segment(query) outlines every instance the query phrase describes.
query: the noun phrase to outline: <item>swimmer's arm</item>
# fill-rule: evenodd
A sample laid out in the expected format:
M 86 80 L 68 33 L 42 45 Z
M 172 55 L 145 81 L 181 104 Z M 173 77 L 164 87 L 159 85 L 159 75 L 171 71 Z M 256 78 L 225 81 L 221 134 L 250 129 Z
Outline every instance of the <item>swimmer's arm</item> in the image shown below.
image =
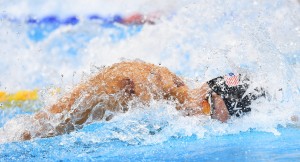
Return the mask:
M 76 87 L 71 93 L 67 94 L 63 97 L 60 99 L 54 104 L 48 108 L 47 108 L 49 112 L 53 114 L 62 113 L 64 111 L 70 111 L 71 107 L 74 103 L 80 96 L 83 91 L 84 93 L 84 89 L 88 89 L 87 82 Z
M 221 97 L 222 96 L 215 94 L 217 93 L 214 93 L 212 94 L 214 106 L 215 108 L 214 107 L 214 112 L 211 117 L 214 119 L 217 119 L 222 122 L 226 122 L 230 117 L 230 116 L 224 101 Z
M 54 104 L 49 107 L 46 107 L 35 113 L 32 117 L 34 123 L 39 123 L 39 127 L 37 127 L 30 131 L 26 130 L 21 134 L 20 140 L 29 140 L 36 137 L 43 137 L 41 138 L 47 137 L 54 136 L 47 133 L 49 133 L 47 129 L 42 129 L 49 123 L 51 124 L 54 115 L 56 114 L 63 113 L 64 110 L 68 111 L 70 110 L 70 106 L 73 102 L 74 103 L 75 98 L 78 96 L 77 93 L 79 90 L 80 89 L 76 89 L 76 90 L 66 96 L 65 96 L 59 100 Z M 47 134 L 49 135 L 44 135 Z
M 158 82 L 158 86 L 160 86 L 166 94 L 175 99 L 179 102 L 176 107 L 176 109 L 184 112 L 185 114 L 190 115 L 197 115 L 204 114 L 201 107 L 201 103 L 205 98 L 206 95 L 210 88 L 209 88 L 208 84 L 204 84 L 201 88 L 190 90 L 186 84 L 178 77 L 165 68 L 164 68 L 159 71 L 160 77 L 161 82 Z
M 74 130 L 74 126 L 82 124 L 86 121 L 90 112 L 90 109 L 98 103 L 98 101 L 92 98 L 94 92 L 85 91 L 92 86 L 96 86 L 95 83 L 88 82 L 81 84 L 75 88 L 71 93 L 67 94 L 59 100 L 54 104 L 41 110 L 33 115 L 32 119 L 36 122 L 40 123 L 41 128 L 37 128 L 35 132 L 31 132 L 25 131 L 21 136 L 21 140 L 29 140 L 32 138 L 34 138 L 32 134 L 45 134 L 38 137 L 49 137 L 54 135 L 63 134 Z M 67 114 L 71 114 L 72 118 L 65 118 L 56 126 L 53 129 L 54 134 L 46 134 L 48 130 L 44 130 L 43 127 L 52 122 L 53 117 L 57 114 L 63 116 Z M 86 102 L 82 102 L 77 106 L 85 109 L 81 110 L 76 109 L 71 111 L 72 106 L 79 97 L 83 97 Z M 84 93 L 87 95 L 82 96 L 82 93 Z
M 87 98 L 86 99 L 86 101 L 90 101 L 85 103 L 89 105 L 93 105 L 97 104 L 95 102 L 90 100 L 90 97 L 91 99 L 93 95 L 98 94 L 102 91 L 99 81 L 100 82 L 102 78 L 102 73 L 100 73 L 95 76 L 89 79 L 89 80 L 78 85 L 69 93 L 64 96 L 51 106 L 47 108 L 48 111 L 53 114 L 61 113 L 64 111 L 70 111 L 72 106 L 74 105 L 75 101 L 81 97 Z
M 162 89 L 164 93 L 164 97 L 167 99 L 171 99 L 169 98 L 171 97 L 177 100 L 180 104 L 184 104 L 187 100 L 188 96 L 188 92 L 189 90 L 187 86 L 185 84 L 179 77 L 172 73 L 166 68 L 162 68 L 158 70 L 156 85 Z M 180 108 L 177 109 L 181 109 L 181 106 Z

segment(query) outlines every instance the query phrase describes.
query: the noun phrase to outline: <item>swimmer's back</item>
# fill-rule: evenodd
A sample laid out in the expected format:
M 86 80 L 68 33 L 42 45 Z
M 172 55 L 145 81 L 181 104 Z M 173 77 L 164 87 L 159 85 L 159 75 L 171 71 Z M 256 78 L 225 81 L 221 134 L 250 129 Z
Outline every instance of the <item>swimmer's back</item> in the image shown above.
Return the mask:
M 96 75 L 92 77 L 86 82 L 82 83 L 76 87 L 74 89 L 71 93 L 62 98 L 55 104 L 50 107 L 49 111 L 53 113 L 60 113 L 65 110 L 70 111 L 71 107 L 80 96 L 84 95 L 86 100 L 91 100 L 96 97 L 95 101 L 87 102 L 91 106 L 83 105 L 80 107 L 90 107 L 100 102 L 106 102 L 106 104 L 110 110 L 119 109 L 117 105 L 122 105 L 122 107 L 126 107 L 127 103 L 135 97 L 146 103 L 153 99 L 169 99 L 170 97 L 179 101 L 179 103 L 184 103 L 188 95 L 188 88 L 181 79 L 164 67 L 154 65 L 149 63 L 133 61 L 134 62 L 125 62 L 117 63 L 105 68 Z M 101 96 L 106 96 L 107 99 L 101 99 Z
M 100 84 L 105 86 L 98 86 L 99 90 L 107 94 L 113 94 L 119 92 L 122 88 L 126 90 L 133 95 L 139 96 L 143 100 L 148 101 L 152 97 L 157 98 L 164 93 L 177 93 L 178 90 L 185 91 L 187 90 L 187 88 L 182 80 L 172 73 L 167 68 L 148 63 L 135 61 L 133 62 L 123 62 L 114 64 L 111 66 L 106 68 L 100 73 L 96 76 L 90 80 L 95 84 Z

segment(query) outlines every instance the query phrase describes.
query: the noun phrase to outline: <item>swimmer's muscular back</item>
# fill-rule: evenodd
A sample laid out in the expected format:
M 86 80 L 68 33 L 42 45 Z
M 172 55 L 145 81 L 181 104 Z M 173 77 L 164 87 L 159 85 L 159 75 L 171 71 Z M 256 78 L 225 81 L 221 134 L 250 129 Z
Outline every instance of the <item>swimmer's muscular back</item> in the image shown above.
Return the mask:
M 162 97 L 166 98 L 172 96 L 176 98 L 181 103 L 183 103 L 187 94 L 188 87 L 185 86 L 183 81 L 174 74 L 170 72 L 167 68 L 153 65 L 148 63 L 140 62 L 125 62 L 116 64 L 107 69 L 101 74 L 95 77 L 94 81 L 97 85 L 97 81 L 103 82 L 104 80 L 106 86 L 104 86 L 105 90 L 105 93 L 110 94 L 116 93 L 121 90 L 125 90 L 126 94 L 133 95 L 139 97 L 143 101 L 149 101 L 153 97 L 154 99 L 158 99 Z M 103 88 L 103 85 L 98 88 Z
M 75 87 L 72 92 L 66 95 L 54 104 L 34 114 L 32 122 L 37 124 L 37 127 L 33 132 L 25 130 L 22 134 L 20 138 L 26 140 L 36 137 L 49 137 L 70 132 L 84 124 L 88 119 L 97 120 L 104 118 L 104 115 L 107 110 L 115 112 L 125 112 L 128 108 L 128 102 L 133 100 L 134 98 L 139 102 L 146 104 L 152 99 L 158 100 L 162 99 L 171 100 L 178 100 L 176 110 L 186 110 L 183 112 L 192 115 L 204 114 L 200 106 L 201 102 L 205 97 L 207 89 L 209 88 L 207 84 L 199 89 L 189 90 L 182 80 L 166 68 L 143 62 L 121 62 L 105 68 L 96 75 Z M 110 115 L 104 119 L 110 120 Z
M 188 98 L 188 88 L 181 79 L 164 67 L 156 66 L 157 65 L 141 62 L 121 62 L 105 68 L 86 82 L 78 86 L 68 95 L 59 100 L 60 101 L 49 108 L 49 112 L 54 114 L 63 112 L 64 111 L 70 111 L 72 107 L 79 98 L 83 99 L 79 105 L 80 110 L 72 110 L 80 114 L 75 116 L 78 118 L 76 124 L 81 124 L 86 121 L 92 108 L 100 102 L 105 105 L 105 110 L 115 111 L 126 110 L 127 103 L 135 97 L 144 103 L 148 103 L 151 98 L 156 99 L 168 99 L 172 98 L 177 99 L 180 104 L 177 107 L 177 109 L 182 109 L 181 106 Z M 106 98 L 100 97 L 98 96 L 106 96 Z

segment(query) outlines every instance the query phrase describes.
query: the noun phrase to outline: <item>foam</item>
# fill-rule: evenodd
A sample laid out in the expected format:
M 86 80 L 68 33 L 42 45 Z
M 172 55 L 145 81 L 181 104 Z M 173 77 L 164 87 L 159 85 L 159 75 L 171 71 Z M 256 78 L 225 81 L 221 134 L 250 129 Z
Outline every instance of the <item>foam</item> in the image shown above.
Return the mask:
M 175 113 L 173 104 L 159 103 L 152 103 L 150 108 L 142 107 L 139 111 L 123 114 L 112 122 L 101 127 L 99 132 L 104 132 L 101 138 L 95 137 L 97 133 L 79 132 L 71 134 L 78 139 L 82 133 L 94 140 L 104 140 L 116 138 L 133 144 L 138 143 L 147 144 L 163 142 L 172 137 L 188 136 L 195 135 L 200 138 L 211 135 L 235 134 L 241 132 L 252 130 L 271 132 L 277 135 L 281 134 L 277 130 L 278 125 L 285 126 L 291 124 L 290 115 L 299 114 L 299 76 L 300 71 L 299 52 L 299 5 L 297 1 L 279 1 L 249 2 L 226 1 L 224 4 L 217 1 L 201 1 L 197 2 L 187 1 L 178 5 L 172 18 L 162 17 L 159 23 L 155 25 L 145 25 L 139 33 L 118 41 L 113 40 L 111 36 L 121 31 L 113 29 L 101 29 L 97 23 L 89 22 L 81 22 L 75 26 L 64 26 L 55 30 L 46 38 L 39 42 L 32 42 L 27 36 L 28 26 L 21 23 L 13 23 L 1 19 L 0 35 L 6 35 L 0 38 L 1 71 L 3 71 L 0 77 L 1 84 L 0 88 L 10 91 L 40 87 L 65 87 L 66 92 L 82 79 L 86 79 L 90 74 L 91 67 L 99 67 L 117 62 L 122 58 L 129 59 L 139 59 L 168 67 L 172 71 L 184 77 L 192 83 L 196 80 L 201 83 L 212 78 L 232 71 L 249 73 L 257 85 L 266 87 L 270 95 L 270 101 L 259 103 L 255 106 L 252 113 L 240 119 L 234 118 L 227 123 L 223 124 L 213 120 L 203 121 L 205 126 L 201 126 L 201 121 L 197 118 L 187 118 Z M 16 6 L 7 3 L 7 14 L 21 15 L 30 13 L 32 8 L 51 4 L 49 9 L 56 9 L 55 2 L 40 3 L 36 5 L 26 2 L 19 3 L 19 7 L 24 6 L 29 9 L 16 11 Z M 81 11 L 78 7 L 84 2 L 80 2 L 73 8 L 69 10 L 63 7 L 57 9 L 65 12 L 56 12 L 63 15 L 79 12 L 79 15 L 89 11 Z M 162 131 L 154 136 L 149 134 L 149 125 L 163 127 Z M 145 112 L 152 115 L 155 121 L 146 120 Z M 71 56 L 66 49 L 72 48 L 77 52 Z M 43 13 L 33 13 L 41 16 L 51 13 L 47 10 Z M 120 133 L 113 134 L 113 128 L 121 129 Z M 127 11 L 121 8 L 114 10 L 112 7 L 111 12 L 119 10 Z M 127 26 L 118 26 L 126 31 Z M 92 6 L 94 2 L 87 4 Z M 127 118 L 128 122 L 122 122 Z M 127 131 L 128 127 L 133 128 Z

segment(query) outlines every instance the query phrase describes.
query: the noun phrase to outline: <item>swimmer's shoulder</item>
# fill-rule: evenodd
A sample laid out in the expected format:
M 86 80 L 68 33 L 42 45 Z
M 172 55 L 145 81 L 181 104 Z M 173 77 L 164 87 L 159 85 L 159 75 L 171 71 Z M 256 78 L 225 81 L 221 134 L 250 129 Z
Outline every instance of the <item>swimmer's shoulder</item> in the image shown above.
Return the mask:
M 120 78 L 125 77 L 134 79 L 139 78 L 149 77 L 149 74 L 153 74 L 167 76 L 172 75 L 172 72 L 169 71 L 168 68 L 158 65 L 141 61 L 123 61 L 111 65 L 106 67 L 94 77 L 95 78 L 91 80 L 105 80 L 115 78 Z
M 117 71 L 115 70 L 122 71 L 145 71 L 143 72 L 154 71 L 160 69 L 167 69 L 167 68 L 157 65 L 138 60 L 139 61 L 124 61 L 117 63 L 114 64 L 106 68 L 108 69 L 105 70 L 110 71 Z

